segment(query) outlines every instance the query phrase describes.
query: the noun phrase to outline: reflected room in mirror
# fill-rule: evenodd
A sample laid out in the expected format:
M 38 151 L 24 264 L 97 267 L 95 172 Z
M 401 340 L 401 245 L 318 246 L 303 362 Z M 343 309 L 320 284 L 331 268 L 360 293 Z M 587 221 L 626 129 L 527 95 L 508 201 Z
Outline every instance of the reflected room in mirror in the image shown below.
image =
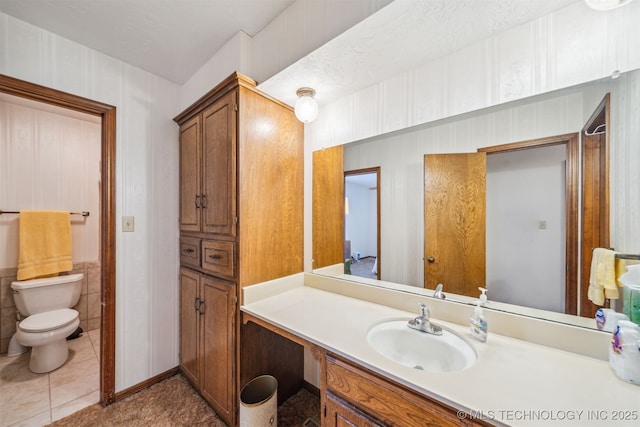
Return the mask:
M 431 296 L 437 284 L 442 282 L 447 299 L 471 303 L 477 298 L 479 285 L 487 288 L 491 308 L 593 328 L 596 306 L 587 298 L 592 248 L 605 247 L 630 254 L 640 253 L 640 225 L 634 212 L 639 203 L 640 149 L 640 71 L 631 71 L 613 79 L 608 78 L 351 143 L 314 152 L 314 186 L 331 171 L 335 180 L 332 195 L 342 205 L 347 184 L 335 172 L 336 167 L 344 173 L 378 168 L 377 188 L 379 205 L 379 244 L 376 255 L 381 265 L 377 279 L 344 274 L 344 236 L 337 236 L 335 246 L 318 245 L 314 239 L 314 272 Z M 342 209 L 336 209 L 314 191 L 314 223 L 341 234 L 346 224 Z M 432 167 L 451 156 L 465 153 L 482 157 L 480 170 L 476 165 L 462 172 L 460 164 L 472 165 L 468 159 L 446 164 L 437 174 Z M 334 163 L 323 162 L 316 171 L 316 155 L 336 159 Z M 611 300 L 604 304 L 620 311 L 620 300 Z M 349 210 L 359 209 L 349 197 Z M 322 251 L 326 262 L 315 263 Z M 468 178 L 474 169 L 480 178 Z M 455 170 L 462 174 L 451 182 Z M 337 252 L 337 256 L 327 256 L 327 251 Z

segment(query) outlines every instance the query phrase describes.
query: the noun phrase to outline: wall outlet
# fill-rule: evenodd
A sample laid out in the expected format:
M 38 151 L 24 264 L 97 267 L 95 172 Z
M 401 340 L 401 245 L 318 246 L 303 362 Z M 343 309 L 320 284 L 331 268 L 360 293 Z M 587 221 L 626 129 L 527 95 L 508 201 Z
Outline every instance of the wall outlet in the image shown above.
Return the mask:
M 122 219 L 122 231 L 125 232 L 133 232 L 134 230 L 134 216 L 123 216 Z

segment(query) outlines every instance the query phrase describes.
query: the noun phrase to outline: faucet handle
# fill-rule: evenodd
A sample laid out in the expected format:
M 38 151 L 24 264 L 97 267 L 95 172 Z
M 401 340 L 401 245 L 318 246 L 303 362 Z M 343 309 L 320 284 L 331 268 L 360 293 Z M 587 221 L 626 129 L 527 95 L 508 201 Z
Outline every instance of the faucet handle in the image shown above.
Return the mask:
M 429 319 L 429 315 L 430 315 L 428 306 L 427 305 L 423 303 L 419 303 L 420 313 L 420 317 L 424 319 Z

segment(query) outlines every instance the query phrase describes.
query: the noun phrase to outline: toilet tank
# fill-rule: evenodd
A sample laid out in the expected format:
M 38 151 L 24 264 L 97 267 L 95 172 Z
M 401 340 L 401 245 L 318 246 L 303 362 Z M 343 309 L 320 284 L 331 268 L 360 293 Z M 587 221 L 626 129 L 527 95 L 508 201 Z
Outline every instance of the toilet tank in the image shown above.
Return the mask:
M 12 282 L 11 286 L 16 307 L 19 313 L 24 316 L 60 309 L 74 307 L 77 303 L 80 297 L 82 286 L 83 273 L 64 275 L 55 277 L 34 279 L 30 280 Z

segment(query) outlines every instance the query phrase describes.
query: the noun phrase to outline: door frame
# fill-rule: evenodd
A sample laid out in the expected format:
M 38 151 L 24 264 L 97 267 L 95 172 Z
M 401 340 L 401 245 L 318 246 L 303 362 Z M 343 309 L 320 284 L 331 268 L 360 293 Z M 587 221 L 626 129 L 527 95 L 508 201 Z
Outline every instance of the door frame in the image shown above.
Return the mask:
M 486 147 L 478 148 L 477 152 L 484 152 L 488 155 L 498 153 L 565 144 L 566 148 L 565 197 L 565 205 L 566 248 L 565 257 L 566 268 L 565 281 L 565 313 L 576 315 L 578 310 L 578 290 L 579 286 L 578 277 L 579 260 L 578 239 L 578 212 L 579 182 L 579 132 L 567 134 Z
M 101 117 L 101 161 L 100 210 L 101 299 L 102 303 L 101 319 L 100 376 L 100 397 L 103 406 L 115 402 L 115 267 L 116 263 L 115 232 L 115 158 L 116 136 L 116 107 L 78 96 L 0 74 L 0 92 L 19 97 Z
M 380 179 L 380 172 L 381 168 L 379 167 L 373 167 L 361 169 L 346 171 L 344 173 L 344 177 L 357 175 L 372 174 L 376 174 L 376 198 L 377 220 L 376 228 L 377 226 L 377 280 L 380 280 L 381 276 L 381 237 L 380 232 L 381 228 L 380 187 L 381 186 Z M 343 182 L 343 188 L 347 187 L 343 180 Z M 345 240 L 343 237 L 343 245 Z M 346 190 L 344 190 L 345 194 Z M 344 245 L 343 250 L 344 252 Z

